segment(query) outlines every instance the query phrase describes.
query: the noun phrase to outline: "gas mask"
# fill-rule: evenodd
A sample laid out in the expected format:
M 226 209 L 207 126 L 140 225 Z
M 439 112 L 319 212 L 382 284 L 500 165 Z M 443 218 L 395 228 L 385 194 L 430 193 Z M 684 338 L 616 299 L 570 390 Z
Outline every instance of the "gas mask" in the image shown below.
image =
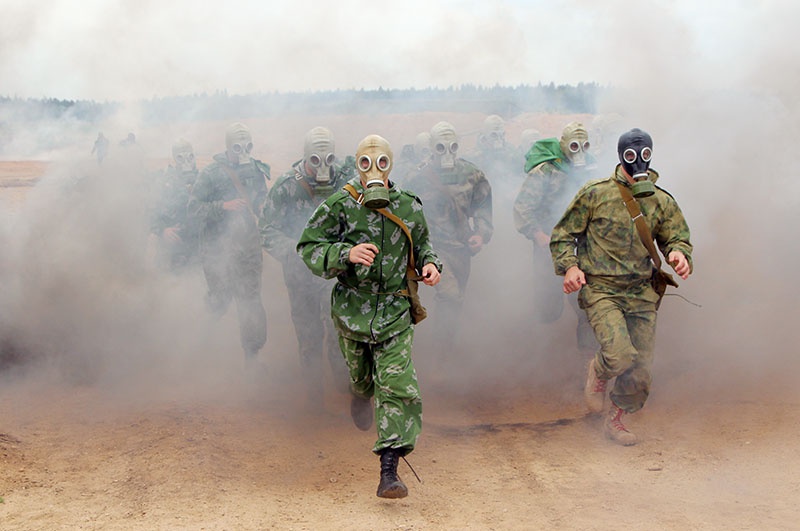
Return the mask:
M 587 130 L 580 122 L 571 122 L 563 129 L 560 141 L 560 146 L 563 153 L 573 167 L 582 167 L 586 166 L 586 156 L 590 147 Z
M 392 164 L 392 152 L 387 140 L 377 135 L 369 135 L 359 143 L 356 154 L 356 165 L 364 188 L 362 204 L 371 209 L 380 209 L 389 205 L 389 191 L 387 187 L 388 179 Z
M 428 159 L 431 155 L 430 138 L 430 133 L 426 132 L 422 132 L 417 135 L 413 149 L 416 161 L 421 162 Z
M 620 136 L 618 143 L 618 151 L 619 159 L 625 172 L 634 180 L 632 187 L 632 196 L 637 197 L 647 197 L 655 194 L 655 185 L 649 180 L 648 171 L 652 154 L 653 142 L 649 134 L 637 128 L 634 128 Z
M 226 152 L 229 161 L 238 165 L 242 165 L 250 163 L 253 146 L 252 137 L 249 129 L 243 124 L 237 122 L 229 126 L 226 131 Z
M 304 148 L 304 160 L 307 172 L 314 176 L 316 183 L 320 186 L 328 186 L 331 192 L 330 184 L 332 179 L 333 168 L 336 158 L 334 153 L 335 145 L 333 134 L 330 130 L 324 127 L 315 127 L 306 134 Z
M 456 154 L 459 148 L 458 139 L 453 126 L 450 123 L 442 121 L 433 126 L 430 134 L 431 136 L 430 144 L 434 161 L 439 165 L 442 170 L 453 170 L 455 167 Z
M 505 132 L 503 119 L 497 115 L 489 115 L 484 121 L 481 134 L 481 141 L 483 145 L 492 150 L 499 150 L 503 148 L 505 141 Z
M 189 142 L 182 138 L 177 140 L 176 140 L 172 147 L 172 151 L 173 159 L 176 165 L 176 169 L 181 173 L 193 173 L 196 169 L 196 161 L 192 146 Z

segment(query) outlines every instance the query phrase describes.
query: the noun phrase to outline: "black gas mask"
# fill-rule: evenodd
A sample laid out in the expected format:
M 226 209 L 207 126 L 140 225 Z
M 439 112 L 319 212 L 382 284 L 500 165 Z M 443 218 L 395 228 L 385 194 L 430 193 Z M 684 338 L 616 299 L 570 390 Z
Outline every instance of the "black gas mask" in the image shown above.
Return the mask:
M 620 136 L 618 143 L 618 153 L 621 164 L 626 173 L 631 176 L 634 181 L 631 194 L 635 197 L 647 197 L 655 194 L 655 186 L 648 176 L 649 165 L 652 157 L 653 144 L 651 136 L 647 132 L 634 128 Z

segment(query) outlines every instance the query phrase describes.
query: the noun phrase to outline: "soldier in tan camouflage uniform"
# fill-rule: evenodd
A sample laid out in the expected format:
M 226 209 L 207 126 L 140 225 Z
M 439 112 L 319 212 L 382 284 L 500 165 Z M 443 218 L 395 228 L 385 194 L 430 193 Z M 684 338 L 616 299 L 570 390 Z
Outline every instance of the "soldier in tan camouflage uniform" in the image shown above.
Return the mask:
M 260 227 L 263 247 L 281 264 L 290 301 L 292 318 L 298 343 L 301 363 L 306 372 L 306 382 L 311 407 L 322 407 L 324 394 L 322 360 L 326 352 L 336 383 L 346 391 L 348 381 L 347 370 L 339 350 L 337 337 L 330 315 L 330 302 L 331 282 L 314 275 L 305 266 L 296 251 L 296 245 L 308 219 L 318 206 L 334 192 L 339 190 L 356 173 L 353 157 L 347 157 L 342 164 L 336 159 L 333 133 L 325 127 L 314 127 L 305 136 L 303 158 L 292 165 L 291 169 L 280 177 L 272 187 L 264 204 Z
M 207 302 L 213 314 L 220 316 L 225 313 L 232 299 L 236 300 L 241 342 L 246 360 L 254 361 L 266 341 L 267 330 L 266 315 L 261 296 L 261 279 L 263 263 L 263 254 L 257 222 L 257 215 L 261 210 L 267 191 L 266 181 L 270 178 L 269 166 L 251 156 L 253 145 L 251 132 L 243 123 L 233 123 L 226 130 L 226 151 L 214 156 L 214 161 L 202 170 L 192 190 L 187 211 L 199 224 L 201 232 L 201 255 L 208 288 Z
M 525 166 L 527 176 L 516 197 L 513 210 L 514 221 L 517 231 L 531 241 L 533 249 L 534 303 L 534 316 L 537 321 L 544 324 L 555 322 L 562 316 L 565 296 L 560 282 L 553 277 L 552 261 L 549 249 L 550 233 L 569 202 L 577 191 L 590 177 L 593 168 L 588 135 L 584 126 L 578 122 L 571 122 L 564 127 L 561 138 L 547 138 L 536 141 L 526 155 Z M 578 348 L 589 357 L 598 347 L 585 313 L 577 307 L 577 298 L 574 294 L 567 299 L 578 315 L 577 338 Z
M 564 275 L 563 290 L 566 294 L 579 291 L 579 304 L 586 312 L 600 346 L 588 369 L 585 395 L 590 411 L 600 413 L 604 407 L 607 383 L 616 378 L 610 393 L 610 404 L 604 424 L 605 436 L 622 445 L 634 445 L 638 438 L 622 423 L 623 415 L 641 410 L 649 394 L 656 326 L 656 310 L 659 297 L 651 285 L 654 265 L 622 199 L 620 186 L 631 188 L 657 246 L 680 277 L 686 279 L 692 271 L 690 231 L 678 204 L 667 191 L 654 186 L 659 174 L 649 167 L 653 144 L 650 135 L 636 128 L 619 136 L 618 153 L 621 162 L 610 177 L 588 183 L 579 191 L 552 232 L 550 247 L 557 275 Z M 648 196 L 638 196 L 637 187 Z
M 471 260 L 491 239 L 493 232 L 492 209 L 492 188 L 483 171 L 470 162 L 458 157 L 459 141 L 453 126 L 447 122 L 438 122 L 431 130 L 432 158 L 405 181 L 405 187 L 419 195 L 426 209 L 433 244 L 444 265 L 441 281 L 436 290 L 436 307 L 435 318 L 437 322 L 438 355 L 443 356 L 452 351 L 458 327 L 471 267 Z

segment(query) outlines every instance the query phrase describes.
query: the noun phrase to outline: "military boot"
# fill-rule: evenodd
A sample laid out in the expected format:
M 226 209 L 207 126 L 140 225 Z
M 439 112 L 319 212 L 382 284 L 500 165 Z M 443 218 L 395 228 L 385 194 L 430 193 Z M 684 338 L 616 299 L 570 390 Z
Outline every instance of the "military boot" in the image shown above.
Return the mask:
M 407 496 L 408 490 L 406 486 L 402 481 L 397 474 L 398 463 L 401 456 L 401 451 L 396 449 L 389 448 L 382 451 L 380 458 L 381 469 L 380 478 L 380 482 L 377 491 L 377 496 L 384 498 L 402 498 Z
M 357 428 L 363 431 L 369 430 L 372 424 L 374 414 L 371 402 L 369 398 L 363 398 L 353 394 L 351 397 L 351 403 L 350 410 L 353 421 Z
M 588 366 L 587 377 L 584 389 L 584 396 L 587 407 L 591 413 L 600 413 L 604 410 L 606 391 L 608 380 L 598 378 L 595 369 L 595 360 L 593 357 L 589 362 Z
M 604 432 L 607 437 L 616 443 L 625 446 L 635 445 L 638 441 L 636 435 L 632 433 L 626 428 L 622 422 L 622 418 L 627 412 L 612 403 L 604 423 Z

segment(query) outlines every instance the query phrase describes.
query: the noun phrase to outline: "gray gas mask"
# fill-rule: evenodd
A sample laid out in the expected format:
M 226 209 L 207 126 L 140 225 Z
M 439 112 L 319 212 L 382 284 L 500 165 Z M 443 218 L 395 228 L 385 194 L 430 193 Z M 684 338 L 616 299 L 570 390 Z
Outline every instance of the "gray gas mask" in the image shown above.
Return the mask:
M 192 146 L 189 142 L 182 138 L 177 140 L 176 140 L 172 147 L 172 153 L 177 171 L 181 173 L 193 173 L 196 169 L 196 161 Z
M 563 153 L 573 167 L 585 167 L 587 162 L 586 158 L 590 148 L 587 131 L 581 122 L 572 122 L 564 128 L 560 141 L 560 146 Z
M 243 124 L 237 122 L 229 126 L 226 131 L 226 153 L 229 161 L 238 165 L 242 165 L 249 164 L 252 159 L 251 154 L 253 147 L 252 136 L 249 129 Z
M 504 120 L 498 115 L 489 115 L 484 121 L 480 137 L 481 143 L 487 148 L 491 150 L 498 150 L 502 149 L 505 143 L 505 133 Z
M 433 126 L 430 133 L 431 137 L 430 143 L 433 159 L 439 166 L 443 170 L 449 171 L 455 168 L 456 155 L 459 147 L 458 138 L 453 127 L 450 123 L 442 121 Z
M 333 192 L 331 183 L 335 169 L 334 165 L 336 161 L 334 136 L 331 131 L 324 127 L 315 127 L 306 134 L 304 146 L 304 163 L 306 172 L 313 176 L 316 184 L 315 192 L 326 196 Z

